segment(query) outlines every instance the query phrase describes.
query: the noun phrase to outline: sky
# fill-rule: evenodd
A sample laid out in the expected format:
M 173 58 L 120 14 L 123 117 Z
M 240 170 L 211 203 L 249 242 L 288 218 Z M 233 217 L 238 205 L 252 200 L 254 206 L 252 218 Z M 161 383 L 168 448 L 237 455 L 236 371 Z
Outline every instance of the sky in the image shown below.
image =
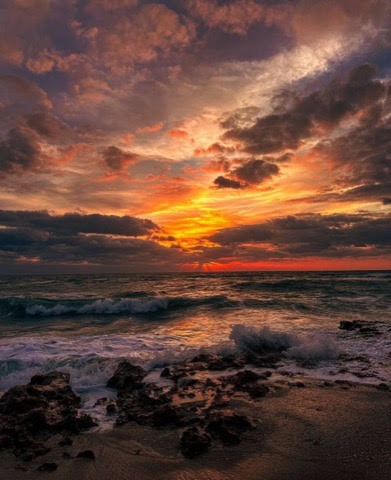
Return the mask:
M 0 273 L 85 272 L 121 272 L 382 269 L 391 268 L 391 63 L 390 4 L 388 0 L 13 0 L 0 0 Z

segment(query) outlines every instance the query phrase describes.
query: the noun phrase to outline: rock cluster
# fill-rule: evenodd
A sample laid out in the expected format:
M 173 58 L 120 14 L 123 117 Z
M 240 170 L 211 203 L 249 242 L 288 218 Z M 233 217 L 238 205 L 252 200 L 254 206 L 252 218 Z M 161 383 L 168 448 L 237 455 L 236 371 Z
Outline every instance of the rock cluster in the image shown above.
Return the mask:
M 13 448 L 14 454 L 26 461 L 38 456 L 43 455 L 49 451 L 43 442 L 50 435 L 61 432 L 77 433 L 96 425 L 93 419 L 88 415 L 80 412 L 80 399 L 74 392 L 69 383 L 70 377 L 68 373 L 55 371 L 50 373 L 33 376 L 29 384 L 12 387 L 0 398 L 0 449 Z
M 235 356 L 199 355 L 178 365 L 164 368 L 161 373 L 161 377 L 170 380 L 165 387 L 146 382 L 147 371 L 126 361 L 121 362 L 106 386 L 117 388 L 117 405 L 118 415 L 115 424 L 120 425 L 131 421 L 157 428 L 173 428 L 182 429 L 180 446 L 183 455 L 190 458 L 200 454 L 209 449 L 215 439 L 225 445 L 233 445 L 239 443 L 243 434 L 253 427 L 253 422 L 248 418 L 226 409 L 233 397 L 247 395 L 251 398 L 258 398 L 266 395 L 270 389 L 262 382 L 271 376 L 270 370 L 260 374 L 248 369 L 242 370 L 233 375 L 208 377 L 208 372 L 217 372 L 233 368 L 238 369 L 246 365 L 250 357 L 254 363 L 262 363 L 260 356 L 247 351 Z M 266 363 L 273 368 L 277 357 L 268 355 Z

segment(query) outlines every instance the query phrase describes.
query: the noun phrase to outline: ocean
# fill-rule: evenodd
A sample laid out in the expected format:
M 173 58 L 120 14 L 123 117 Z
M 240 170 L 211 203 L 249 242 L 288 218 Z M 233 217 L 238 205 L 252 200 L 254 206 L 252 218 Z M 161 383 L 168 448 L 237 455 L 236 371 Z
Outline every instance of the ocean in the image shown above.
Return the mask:
M 365 383 L 377 383 L 391 379 L 391 272 L 385 271 L 337 272 L 266 272 L 204 273 L 7 276 L 0 276 L 0 393 L 14 385 L 28 382 L 33 374 L 57 369 L 71 373 L 72 387 L 81 395 L 86 410 L 94 410 L 96 398 L 115 395 L 104 386 L 121 358 L 127 358 L 146 368 L 160 367 L 177 362 L 201 352 L 228 352 L 245 347 L 259 341 L 280 342 L 288 347 L 277 371 L 284 375 L 296 374 L 327 380 L 342 379 Z M 340 321 L 374 321 L 370 329 L 348 331 L 339 329 Z

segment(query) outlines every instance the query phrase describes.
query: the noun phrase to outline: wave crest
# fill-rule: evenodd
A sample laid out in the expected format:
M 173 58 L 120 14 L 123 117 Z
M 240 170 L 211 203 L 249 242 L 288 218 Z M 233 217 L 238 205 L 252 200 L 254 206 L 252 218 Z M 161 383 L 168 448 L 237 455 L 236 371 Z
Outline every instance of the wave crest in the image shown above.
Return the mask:
M 262 351 L 268 350 L 281 351 L 285 357 L 300 359 L 311 359 L 322 360 L 335 359 L 339 357 L 341 352 L 337 344 L 331 339 L 323 335 L 309 336 L 299 336 L 293 333 L 274 331 L 265 326 L 257 330 L 253 327 L 241 324 L 237 324 L 232 326 L 230 338 L 238 349 L 243 350 L 248 349 L 254 351 Z

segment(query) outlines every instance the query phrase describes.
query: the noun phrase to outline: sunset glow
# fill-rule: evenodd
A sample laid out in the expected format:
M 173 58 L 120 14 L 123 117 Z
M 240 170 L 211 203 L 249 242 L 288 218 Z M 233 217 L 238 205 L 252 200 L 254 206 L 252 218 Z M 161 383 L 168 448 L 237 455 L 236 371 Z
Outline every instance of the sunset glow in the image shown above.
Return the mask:
M 0 32 L 0 134 L 0 261 L 6 271 L 38 271 L 68 265 L 131 271 L 177 271 L 382 269 L 391 267 L 390 240 L 390 66 L 386 61 L 389 50 L 389 2 L 382 0 L 299 1 L 213 0 L 160 1 L 96 0 L 63 2 L 46 0 L 4 1 L 1 16 L 7 19 Z

